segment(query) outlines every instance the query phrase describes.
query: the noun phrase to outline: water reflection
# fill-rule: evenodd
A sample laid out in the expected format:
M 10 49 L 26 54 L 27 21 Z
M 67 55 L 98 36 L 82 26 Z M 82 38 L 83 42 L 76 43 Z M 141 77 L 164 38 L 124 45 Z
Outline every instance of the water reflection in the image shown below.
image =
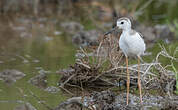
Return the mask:
M 44 24 L 40 22 L 35 22 L 31 19 L 19 18 L 12 21 L 5 19 L 0 19 L 0 71 L 3 71 L 5 69 L 15 69 L 25 73 L 26 75 L 25 77 L 19 80 L 15 83 L 11 85 L 7 85 L 2 80 L 0 83 L 0 101 L 1 101 L 0 105 L 1 109 L 7 110 L 11 110 L 17 105 L 19 105 L 18 100 L 29 102 L 33 105 L 38 109 L 45 109 L 31 96 L 29 91 L 32 91 L 51 106 L 55 106 L 66 97 L 60 92 L 54 94 L 51 94 L 27 82 L 29 79 L 37 75 L 41 72 L 48 71 L 47 78 L 47 86 L 56 86 L 60 76 L 55 72 L 58 70 L 65 67 L 75 61 L 74 60 L 75 48 L 70 41 L 68 41 L 65 37 L 60 34 L 60 31 L 55 31 L 56 29 L 54 22 L 48 24 L 48 21 Z M 24 91 L 22 95 L 20 91 Z

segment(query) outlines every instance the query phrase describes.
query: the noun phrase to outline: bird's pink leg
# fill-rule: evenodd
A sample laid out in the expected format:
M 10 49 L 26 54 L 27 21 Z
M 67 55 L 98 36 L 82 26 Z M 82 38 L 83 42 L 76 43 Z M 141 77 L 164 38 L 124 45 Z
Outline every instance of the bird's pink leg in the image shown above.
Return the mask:
M 141 86 L 140 73 L 140 57 L 138 55 L 138 85 L 140 96 L 140 102 L 142 105 L 142 97 Z
M 128 57 L 126 55 L 126 62 L 127 74 L 127 104 L 128 106 L 129 98 L 129 91 L 130 81 L 130 77 L 128 67 Z

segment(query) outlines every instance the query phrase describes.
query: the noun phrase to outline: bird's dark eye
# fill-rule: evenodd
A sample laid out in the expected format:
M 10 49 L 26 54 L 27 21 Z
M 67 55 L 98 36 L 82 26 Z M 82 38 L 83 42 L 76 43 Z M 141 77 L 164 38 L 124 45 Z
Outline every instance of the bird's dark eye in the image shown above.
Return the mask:
M 121 24 L 124 24 L 124 22 L 121 22 Z

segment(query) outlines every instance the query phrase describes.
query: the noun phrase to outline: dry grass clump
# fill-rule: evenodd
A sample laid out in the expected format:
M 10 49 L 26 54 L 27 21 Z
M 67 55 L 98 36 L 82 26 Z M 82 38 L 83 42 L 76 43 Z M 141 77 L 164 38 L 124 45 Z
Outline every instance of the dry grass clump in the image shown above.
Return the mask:
M 126 68 L 123 64 L 124 58 L 121 52 L 118 48 L 118 40 L 116 36 L 110 34 L 105 37 L 102 36 L 102 38 L 99 42 L 99 45 L 94 49 L 88 49 L 86 52 L 86 49 L 80 48 L 80 49 L 76 55 L 77 58 L 75 64 L 66 69 L 62 70 L 61 70 L 60 74 L 62 74 L 62 77 L 60 81 L 60 87 L 62 88 L 69 93 L 72 94 L 67 88 L 68 87 L 73 87 L 81 89 L 81 90 L 94 88 L 96 90 L 104 89 L 108 88 L 115 87 L 122 85 L 125 85 L 126 77 Z M 162 50 L 153 61 L 152 63 L 142 63 L 140 66 L 141 79 L 142 85 L 145 90 L 154 89 L 158 90 L 158 89 L 166 93 L 170 96 L 174 89 L 176 80 L 175 77 L 175 73 L 171 71 L 166 69 L 159 61 L 159 56 L 163 56 L 172 60 L 176 60 L 177 61 L 178 59 L 171 56 L 167 53 L 166 49 L 161 46 Z M 129 65 L 129 69 L 131 77 L 131 85 L 137 85 L 137 76 L 138 70 L 137 71 L 138 64 L 133 64 L 135 65 Z
M 103 38 L 99 41 L 99 46 L 98 44 L 97 48 L 92 48 L 88 49 L 89 52 L 86 51 L 86 49 L 80 48 L 80 49 L 76 55 L 76 63 L 72 66 L 71 66 L 67 69 L 65 69 L 60 72 L 63 76 L 61 79 L 61 84 L 63 88 L 64 85 L 73 86 L 77 87 L 75 86 L 81 87 L 88 88 L 92 87 L 97 88 L 109 86 L 114 86 L 115 84 L 108 80 L 113 80 L 112 78 L 108 78 L 104 75 L 106 72 L 106 70 L 108 70 L 111 68 L 118 67 L 123 57 L 122 53 L 119 50 L 118 52 L 118 48 L 117 37 L 116 37 L 112 35 L 109 35 L 104 38 L 102 35 Z

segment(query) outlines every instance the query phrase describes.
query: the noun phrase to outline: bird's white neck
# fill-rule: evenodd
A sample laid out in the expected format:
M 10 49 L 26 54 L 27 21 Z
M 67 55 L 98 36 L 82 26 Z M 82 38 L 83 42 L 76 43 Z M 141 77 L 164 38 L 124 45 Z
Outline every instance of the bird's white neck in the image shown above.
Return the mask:
M 123 31 L 121 32 L 126 33 L 132 30 L 131 28 L 126 28 L 121 30 Z

